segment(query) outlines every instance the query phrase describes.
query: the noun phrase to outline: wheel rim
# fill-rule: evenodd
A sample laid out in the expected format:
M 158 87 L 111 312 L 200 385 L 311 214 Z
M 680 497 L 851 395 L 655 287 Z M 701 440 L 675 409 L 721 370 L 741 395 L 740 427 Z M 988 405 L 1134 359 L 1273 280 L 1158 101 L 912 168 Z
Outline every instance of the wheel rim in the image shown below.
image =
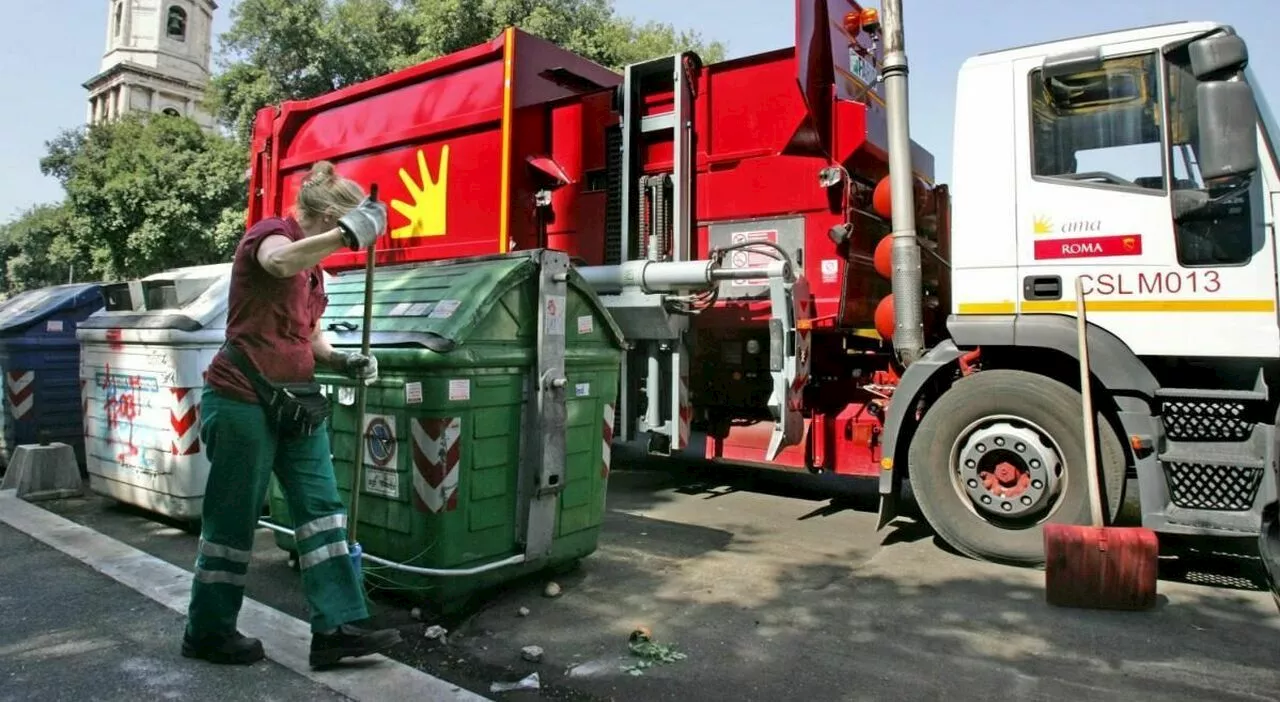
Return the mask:
M 1002 415 L 987 417 L 973 423 L 960 432 L 951 449 L 951 474 L 954 486 L 971 510 L 986 520 L 1037 523 L 1052 515 L 1065 488 L 1066 477 L 1061 449 L 1046 430 L 1020 417 Z

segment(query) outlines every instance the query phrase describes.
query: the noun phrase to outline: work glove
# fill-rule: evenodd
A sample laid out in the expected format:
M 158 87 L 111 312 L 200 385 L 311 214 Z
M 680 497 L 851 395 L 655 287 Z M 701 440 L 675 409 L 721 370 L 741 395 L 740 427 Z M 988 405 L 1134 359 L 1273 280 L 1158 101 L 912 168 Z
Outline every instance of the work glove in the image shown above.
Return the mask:
M 364 249 L 371 245 L 385 229 L 387 224 L 387 208 L 382 202 L 374 202 L 371 198 L 367 198 L 338 220 L 338 225 L 341 231 L 344 244 L 354 251 Z
M 365 385 L 372 385 L 378 378 L 378 367 L 377 358 L 371 355 L 367 356 L 356 352 L 335 352 L 333 365 L 336 371 L 354 380 L 363 381 Z

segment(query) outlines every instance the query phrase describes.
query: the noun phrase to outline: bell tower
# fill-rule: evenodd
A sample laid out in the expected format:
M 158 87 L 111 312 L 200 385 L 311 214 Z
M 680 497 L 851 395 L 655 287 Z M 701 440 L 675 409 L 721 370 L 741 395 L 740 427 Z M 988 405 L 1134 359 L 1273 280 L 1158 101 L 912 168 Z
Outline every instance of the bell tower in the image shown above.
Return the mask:
M 133 111 L 139 111 L 188 116 L 208 130 L 214 127 L 214 119 L 204 108 L 205 92 L 209 83 L 213 18 L 217 5 L 213 0 L 106 0 L 107 12 L 106 49 L 99 72 L 82 86 L 89 92 L 87 120 L 92 125 Z

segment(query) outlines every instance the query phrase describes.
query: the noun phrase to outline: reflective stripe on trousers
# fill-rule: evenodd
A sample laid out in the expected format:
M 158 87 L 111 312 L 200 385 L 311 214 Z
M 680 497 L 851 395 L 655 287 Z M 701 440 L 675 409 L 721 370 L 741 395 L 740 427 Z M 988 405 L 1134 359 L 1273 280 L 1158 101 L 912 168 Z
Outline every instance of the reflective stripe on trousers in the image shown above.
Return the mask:
M 299 558 L 299 568 L 306 569 L 314 567 L 332 558 L 349 555 L 349 549 L 346 541 L 340 541 L 327 544 L 303 554 Z
M 345 528 L 347 524 L 347 515 L 343 513 L 337 513 L 315 519 L 297 528 L 294 535 L 296 541 L 301 541 L 326 531 Z
M 209 559 L 217 559 L 234 564 L 235 571 L 246 569 L 252 558 L 252 551 L 237 548 L 211 542 L 202 537 L 199 544 L 194 575 L 194 580 L 208 584 L 225 584 L 243 588 L 246 583 L 246 574 L 217 567 L 216 563 L 211 563 Z

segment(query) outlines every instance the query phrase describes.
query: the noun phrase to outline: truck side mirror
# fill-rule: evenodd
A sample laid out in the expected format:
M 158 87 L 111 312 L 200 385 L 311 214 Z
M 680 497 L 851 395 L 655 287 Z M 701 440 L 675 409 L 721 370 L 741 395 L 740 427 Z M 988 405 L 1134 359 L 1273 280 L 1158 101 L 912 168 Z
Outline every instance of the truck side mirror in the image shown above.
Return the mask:
M 1223 33 L 1192 42 L 1189 47 L 1189 53 L 1192 71 L 1198 81 L 1219 80 L 1230 77 L 1244 69 L 1248 62 L 1248 54 L 1247 47 L 1243 39 L 1233 33 Z
M 1199 129 L 1199 164 L 1202 177 L 1207 184 L 1222 179 L 1246 177 L 1255 173 L 1258 167 L 1256 130 L 1257 118 L 1253 93 L 1250 85 L 1241 81 L 1212 81 L 1200 83 L 1196 88 Z

